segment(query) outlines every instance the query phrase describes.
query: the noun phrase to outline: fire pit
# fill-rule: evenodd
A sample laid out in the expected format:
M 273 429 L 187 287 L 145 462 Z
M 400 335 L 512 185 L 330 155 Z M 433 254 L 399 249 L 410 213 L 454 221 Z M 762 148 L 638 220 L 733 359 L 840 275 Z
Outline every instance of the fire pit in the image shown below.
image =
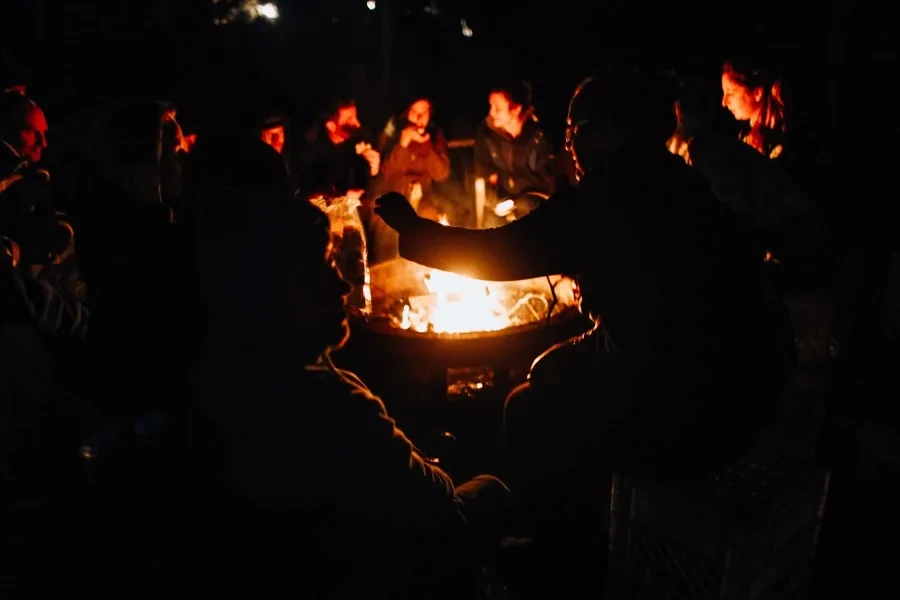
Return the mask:
M 573 280 L 559 276 L 512 282 L 486 282 L 428 268 L 401 258 L 370 268 L 372 307 L 370 315 L 353 317 L 351 343 L 346 355 L 356 354 L 354 362 L 364 361 L 368 367 L 376 367 L 378 379 L 392 374 L 408 381 L 446 381 L 451 372 L 469 369 L 490 370 L 497 384 L 524 377 L 533 359 L 548 346 L 585 330 L 586 326 L 577 309 L 577 288 Z M 357 356 L 364 345 L 366 357 Z M 489 382 L 480 381 L 483 388 Z
M 514 385 L 524 380 L 534 358 L 551 345 L 586 330 L 588 324 L 576 308 L 577 290 L 573 280 L 559 276 L 506 283 L 476 281 L 399 259 L 370 268 L 371 312 L 352 316 L 350 343 L 335 356 L 337 362 L 354 370 L 385 401 L 392 416 L 420 447 L 457 477 L 468 477 L 481 472 L 495 472 L 502 467 L 502 403 Z M 448 448 L 447 439 L 459 441 Z

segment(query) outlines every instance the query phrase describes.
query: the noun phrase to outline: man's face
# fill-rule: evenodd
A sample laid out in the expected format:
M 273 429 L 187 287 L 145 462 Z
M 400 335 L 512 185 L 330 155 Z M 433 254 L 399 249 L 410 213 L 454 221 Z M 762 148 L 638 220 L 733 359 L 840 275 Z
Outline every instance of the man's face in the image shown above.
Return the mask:
M 301 269 L 296 275 L 290 290 L 290 304 L 294 309 L 298 333 L 323 350 L 327 348 L 340 348 L 346 341 L 349 335 L 346 297 L 350 291 L 350 286 L 341 276 L 332 254 L 330 242 L 321 261 L 312 261 Z
M 431 105 L 429 101 L 424 99 L 414 102 L 409 108 L 407 116 L 409 123 L 420 130 L 426 129 L 430 121 L 431 111 Z
M 489 120 L 492 126 L 496 129 L 507 130 L 511 128 L 513 123 L 519 119 L 522 111 L 522 107 L 512 105 L 505 94 L 495 92 L 490 94 L 489 99 Z
M 338 144 L 348 140 L 362 127 L 358 117 L 358 113 L 355 105 L 347 105 L 339 108 L 334 116 L 326 122 L 326 127 L 330 133 L 333 143 Z
M 280 125 L 263 130 L 260 135 L 260 139 L 281 154 L 283 151 L 285 143 L 285 131 L 284 127 Z
M 39 162 L 42 156 L 42 152 L 47 146 L 47 137 L 48 126 L 44 113 L 38 106 L 32 105 L 26 113 L 22 129 L 20 131 L 20 137 L 18 145 L 15 149 L 24 157 L 33 163 Z
M 727 72 L 722 74 L 722 89 L 723 93 L 722 106 L 728 109 L 738 121 L 751 121 L 760 111 L 763 92 L 762 88 L 751 89 L 741 81 L 735 78 L 733 74 Z

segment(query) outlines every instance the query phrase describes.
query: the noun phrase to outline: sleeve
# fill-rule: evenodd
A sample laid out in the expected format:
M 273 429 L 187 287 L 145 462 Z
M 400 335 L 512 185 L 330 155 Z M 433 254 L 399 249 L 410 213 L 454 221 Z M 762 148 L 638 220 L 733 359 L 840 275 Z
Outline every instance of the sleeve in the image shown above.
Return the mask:
M 474 169 L 476 177 L 486 177 L 498 171 L 491 155 L 487 133 L 483 125 L 477 129 L 474 141 Z
M 396 144 L 382 155 L 383 159 L 383 163 L 381 169 L 381 175 L 388 179 L 401 174 L 405 171 L 409 161 L 410 148 L 405 148 L 398 144 Z
M 12 285 L 24 303 L 26 310 L 42 332 L 52 335 L 67 335 L 84 336 L 87 330 L 88 311 L 82 302 L 73 294 L 66 290 L 37 278 L 31 277 L 16 270 L 12 275 Z
M 535 190 L 549 193 L 552 189 L 553 182 L 550 155 L 550 148 L 548 142 L 547 137 L 542 133 L 536 141 L 535 146 L 532 150 L 531 164 L 532 168 L 531 180 L 528 187 Z
M 361 460 L 370 473 L 376 476 L 379 485 L 391 490 L 391 495 L 425 500 L 429 499 L 441 501 L 454 499 L 454 486 L 450 476 L 434 465 L 427 463 L 416 448 L 388 415 L 381 400 L 366 390 L 359 389 L 353 392 L 363 418 L 356 420 L 363 425 L 355 434 L 360 447 L 372 449 Z
M 449 177 L 450 171 L 450 159 L 446 141 L 442 132 L 437 130 L 434 138 L 428 143 L 424 145 L 425 151 L 423 158 L 428 173 L 435 181 L 440 182 L 445 180 Z
M 490 281 L 513 281 L 576 271 L 571 252 L 573 229 L 578 224 L 572 220 L 579 214 L 576 194 L 572 191 L 557 194 L 523 218 L 503 227 L 479 230 L 451 227 L 420 218 L 413 229 L 400 234 L 400 253 L 402 257 L 429 267 Z

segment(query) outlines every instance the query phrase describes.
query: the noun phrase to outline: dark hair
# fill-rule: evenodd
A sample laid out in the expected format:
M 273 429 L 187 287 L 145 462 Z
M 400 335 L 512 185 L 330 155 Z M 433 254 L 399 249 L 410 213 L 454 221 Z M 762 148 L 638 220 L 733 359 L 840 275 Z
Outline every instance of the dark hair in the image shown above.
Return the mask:
M 530 83 L 524 80 L 509 80 L 511 81 L 500 82 L 491 88 L 490 93 L 496 93 L 504 95 L 511 104 L 523 107 L 523 111 L 531 108 L 533 103 L 532 90 Z
M 289 189 L 285 162 L 279 154 L 267 144 L 249 135 L 221 133 L 217 135 L 202 137 L 186 159 L 184 169 L 184 185 L 186 194 L 198 196 L 218 190 L 235 190 L 254 188 L 285 192 Z
M 676 128 L 673 107 L 679 92 L 678 79 L 668 73 L 657 73 L 645 74 L 611 70 L 601 75 L 585 79 L 577 88 L 570 107 L 573 122 L 605 119 L 613 121 L 637 137 L 645 138 L 658 138 L 663 143 Z
M 357 103 L 355 99 L 337 99 L 331 103 L 323 114 L 322 123 L 337 118 L 340 109 L 348 107 L 356 107 Z
M 290 123 L 289 117 L 280 111 L 269 106 L 261 106 L 256 109 L 254 134 L 258 134 L 265 130 L 280 126 L 287 127 Z
M 14 136 L 19 133 L 24 124 L 27 112 L 33 107 L 38 107 L 30 98 L 17 92 L 5 92 L 0 100 L 0 136 Z

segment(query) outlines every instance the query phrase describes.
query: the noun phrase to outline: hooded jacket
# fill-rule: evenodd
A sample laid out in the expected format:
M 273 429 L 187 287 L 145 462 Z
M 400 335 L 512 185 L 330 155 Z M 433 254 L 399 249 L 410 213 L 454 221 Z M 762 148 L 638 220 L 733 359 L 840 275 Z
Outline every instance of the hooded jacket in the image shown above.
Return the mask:
M 494 128 L 485 120 L 478 127 L 475 138 L 475 176 L 487 178 L 495 172 L 498 176 L 497 192 L 498 197 L 514 197 L 529 192 L 537 192 L 549 194 L 552 189 L 552 182 L 550 158 L 550 147 L 536 117 L 532 114 L 525 121 L 521 134 L 513 139 L 508 134 Z

